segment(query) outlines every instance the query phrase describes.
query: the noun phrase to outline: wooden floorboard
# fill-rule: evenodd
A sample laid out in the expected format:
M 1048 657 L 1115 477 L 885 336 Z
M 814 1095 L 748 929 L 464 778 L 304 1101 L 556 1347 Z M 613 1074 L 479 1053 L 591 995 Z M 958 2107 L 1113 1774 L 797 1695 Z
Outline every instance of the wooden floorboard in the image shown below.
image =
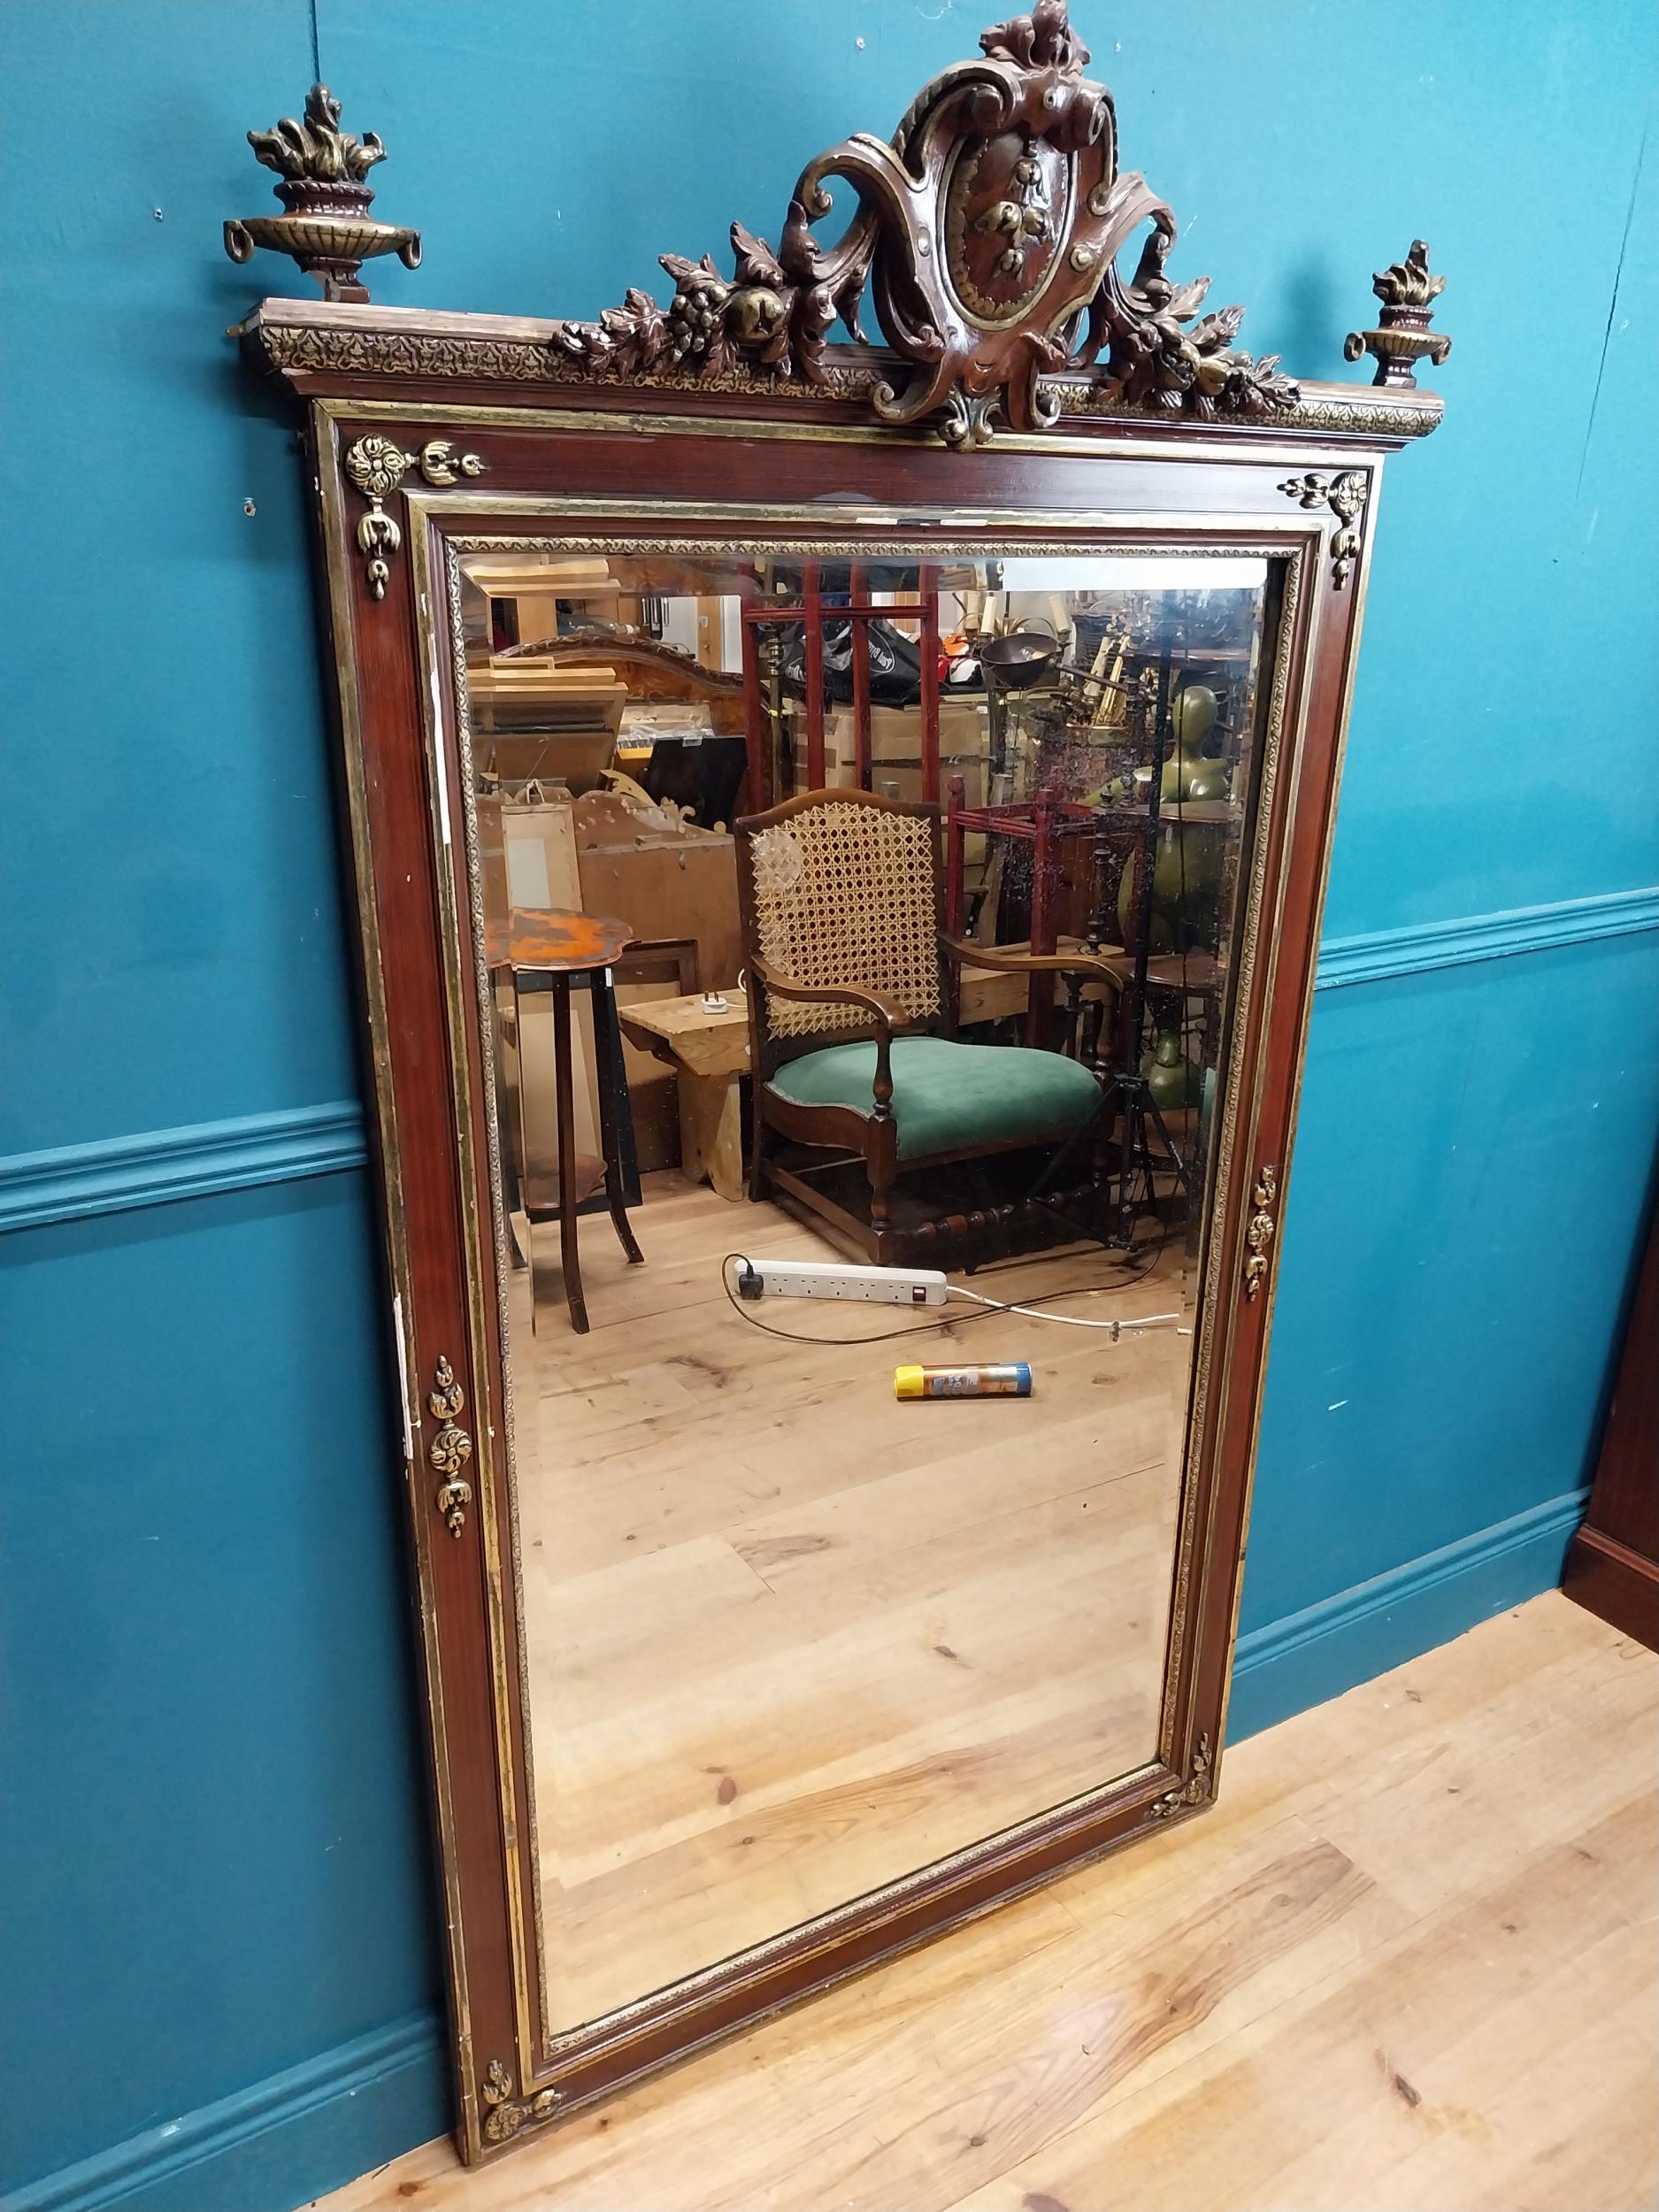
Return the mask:
M 958 1307 L 949 1334 L 865 1340 L 919 1318 L 895 1308 L 772 1302 L 759 1317 L 795 1333 L 787 1340 L 756 1330 L 721 1291 L 721 1261 L 730 1251 L 822 1259 L 827 1247 L 772 1205 L 733 1204 L 668 1172 L 648 1178 L 636 1220 L 648 1263 L 628 1268 L 604 1223 L 584 1227 L 591 1334 L 574 1337 L 545 1280 L 531 1331 L 528 1272 L 511 1278 L 516 1463 L 536 1816 L 550 2013 L 559 2029 L 577 2026 L 1155 1759 L 1191 1340 L 1171 1325 L 1125 1335 Z M 1177 1312 L 1185 1294 L 1186 1256 L 1172 1239 L 1147 1278 L 1098 1247 L 1051 1254 L 980 1275 L 985 1295 L 1055 1298 L 1101 1322 Z M 896 1363 L 1029 1358 L 1032 1397 L 915 1405 L 894 1397 Z
M 462 2171 L 447 2143 L 429 2146 L 321 2201 L 326 2212 L 1646 2212 L 1659 2193 L 1659 1659 L 1554 1593 L 1230 1752 L 1217 1808 L 684 2064 L 481 2170 Z

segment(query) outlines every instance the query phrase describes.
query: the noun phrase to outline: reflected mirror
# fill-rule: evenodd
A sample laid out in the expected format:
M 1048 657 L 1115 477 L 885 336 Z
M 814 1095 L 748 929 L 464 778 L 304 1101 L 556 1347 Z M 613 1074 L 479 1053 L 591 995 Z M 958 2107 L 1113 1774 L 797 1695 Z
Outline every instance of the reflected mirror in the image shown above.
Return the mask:
M 1225 1103 L 1235 944 L 1280 582 L 1268 558 L 1153 552 L 920 560 L 608 554 L 495 538 L 450 567 L 465 656 L 462 731 L 483 911 L 484 1064 L 493 1070 L 496 1218 L 547 2016 L 557 2032 L 591 2021 L 1155 1761 L 1211 1184 Z M 790 1267 L 908 1270 L 884 1302 L 851 1278 L 788 1279 Z

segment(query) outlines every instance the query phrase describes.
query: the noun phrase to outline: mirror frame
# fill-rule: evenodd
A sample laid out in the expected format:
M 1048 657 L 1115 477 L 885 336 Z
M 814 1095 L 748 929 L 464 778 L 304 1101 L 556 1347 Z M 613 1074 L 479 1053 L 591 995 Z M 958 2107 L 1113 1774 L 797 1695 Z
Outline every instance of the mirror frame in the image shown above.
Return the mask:
M 707 2041 L 898 1952 L 1098 1854 L 1167 1828 L 1212 1801 L 1218 1778 L 1272 1296 L 1272 1252 L 1287 1178 L 1340 765 L 1384 454 L 1434 427 L 1441 406 L 1379 356 L 1387 392 L 1294 383 L 1221 341 L 1190 331 L 1194 375 L 1165 389 L 1134 334 L 1197 308 L 1161 278 L 1174 220 L 1138 179 L 1117 177 L 1115 124 L 1056 153 L 1073 165 L 1070 267 L 1097 272 L 1063 308 L 1037 306 L 987 355 L 953 324 L 944 371 L 901 309 L 916 253 L 880 227 L 881 193 L 844 147 L 810 167 L 797 188 L 781 264 L 733 225 L 739 277 L 717 303 L 724 346 L 683 362 L 650 357 L 643 294 L 600 326 L 268 298 L 238 330 L 247 356 L 303 408 L 355 903 L 446 1922 L 462 2155 L 471 2162 Z M 544 2014 L 517 1553 L 492 1214 L 492 1123 L 480 1047 L 480 902 L 455 578 L 460 556 L 503 537 L 552 539 L 584 550 L 815 550 L 835 557 L 1141 550 L 1264 554 L 1283 580 L 1239 940 L 1226 1090 L 1206 1242 L 1158 1745 L 1147 1764 L 577 2030 L 556 2033 Z M 987 60 L 945 73 L 911 111 L 935 122 L 926 173 L 941 191 L 969 98 L 987 79 L 1044 114 L 1111 107 L 1054 6 L 985 36 Z M 872 271 L 888 349 L 826 346 L 813 320 Z M 862 207 L 841 245 L 825 255 L 800 236 L 826 173 L 852 178 Z M 1154 236 L 1130 286 L 1115 271 L 1121 237 L 1150 221 Z M 712 271 L 667 259 L 682 296 Z

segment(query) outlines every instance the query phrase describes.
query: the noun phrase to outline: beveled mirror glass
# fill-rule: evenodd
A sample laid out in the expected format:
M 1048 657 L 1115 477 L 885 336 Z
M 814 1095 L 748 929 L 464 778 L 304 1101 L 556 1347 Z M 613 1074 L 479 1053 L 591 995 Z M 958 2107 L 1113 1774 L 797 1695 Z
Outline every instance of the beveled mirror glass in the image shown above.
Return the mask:
M 1223 1108 L 1237 923 L 1272 632 L 1268 561 L 1224 553 L 996 554 L 940 562 L 613 554 L 501 539 L 455 562 L 484 951 L 510 1398 L 545 1993 L 554 2032 L 575 2028 L 1156 1762 L 1209 1191 Z M 745 1263 L 865 1260 L 836 1202 L 867 1221 L 862 1169 L 835 1148 L 801 1148 L 826 1209 L 769 1185 L 755 1198 L 748 969 L 765 933 L 741 912 L 732 806 L 745 771 L 744 687 L 762 699 L 764 795 L 868 790 L 909 803 L 945 795 L 945 933 L 972 950 L 949 965 L 953 1038 L 896 1039 L 892 1058 L 902 1164 L 891 1196 L 894 1247 L 952 1273 L 942 1310 L 741 1295 Z M 846 986 L 900 982 L 913 885 L 880 849 L 851 898 L 848 852 L 793 839 L 787 821 L 761 834 L 795 960 Z M 874 1050 L 839 1009 L 795 1004 L 797 1054 L 772 1079 L 801 1091 L 835 1079 L 869 1113 Z M 899 1401 L 896 1370 L 1024 1365 L 1031 1395 Z M 1016 1128 L 1022 1084 L 1065 1077 L 1061 1130 Z M 560 1112 L 571 1122 L 577 1263 L 561 1253 Z M 1032 949 L 1095 964 L 1034 975 L 987 964 Z M 567 952 L 582 923 L 617 923 L 605 945 Z M 808 650 L 824 706 L 809 731 Z M 935 958 L 930 893 L 918 972 Z

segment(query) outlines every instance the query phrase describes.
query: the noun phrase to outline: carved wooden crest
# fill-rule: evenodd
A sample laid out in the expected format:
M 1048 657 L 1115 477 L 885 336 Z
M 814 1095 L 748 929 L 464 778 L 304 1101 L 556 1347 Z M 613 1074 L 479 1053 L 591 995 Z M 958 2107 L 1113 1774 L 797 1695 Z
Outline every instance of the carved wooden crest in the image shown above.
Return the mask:
M 984 32 L 981 58 L 950 67 L 923 89 L 888 143 L 860 132 L 810 163 L 795 187 L 777 250 L 733 223 L 734 277 L 724 279 L 710 258 L 661 257 L 677 288 L 667 309 L 637 288 L 595 324 L 560 324 L 556 343 L 591 372 L 628 378 L 671 371 L 712 376 L 758 367 L 808 385 L 830 382 L 828 334 L 838 319 L 859 342 L 858 305 L 868 284 L 881 333 L 906 373 L 876 384 L 872 404 L 884 420 L 905 424 L 938 417 L 944 438 L 960 447 L 985 442 L 998 414 L 1018 431 L 1047 426 L 1056 411 L 1038 380 L 1063 369 L 1087 371 L 1102 400 L 1191 416 L 1261 416 L 1296 404 L 1299 388 L 1276 365 L 1233 349 L 1243 309 L 1198 316 L 1209 279 L 1178 288 L 1164 272 L 1177 232 L 1173 213 L 1137 173 L 1118 174 L 1115 108 L 1109 90 L 1082 74 L 1090 56 L 1070 27 L 1064 0 L 1041 0 L 1033 12 Z M 835 245 L 820 246 L 811 227 L 831 212 L 830 178 L 852 185 L 858 208 Z M 1146 223 L 1151 231 L 1132 281 L 1119 277 L 1115 257 Z

